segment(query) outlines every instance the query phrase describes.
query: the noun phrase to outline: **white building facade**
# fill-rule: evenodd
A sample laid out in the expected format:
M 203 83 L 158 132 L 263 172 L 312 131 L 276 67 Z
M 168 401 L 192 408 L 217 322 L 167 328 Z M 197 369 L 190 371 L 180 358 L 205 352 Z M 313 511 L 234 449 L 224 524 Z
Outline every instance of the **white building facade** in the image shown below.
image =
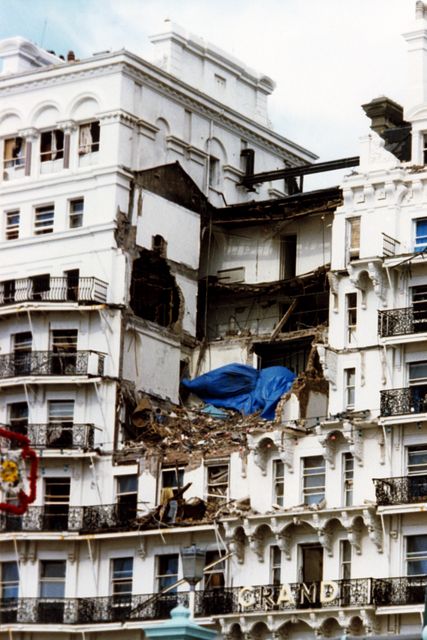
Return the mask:
M 266 101 L 274 82 L 176 27 L 156 37 L 157 63 L 151 64 L 126 51 L 64 61 L 17 37 L 0 43 L 0 135 L 2 156 L 0 270 L 0 423 L 27 436 L 40 457 L 36 499 L 24 516 L 0 515 L 0 637 L 39 640 L 80 635 L 96 640 L 120 635 L 129 640 L 144 638 L 144 629 L 167 616 L 177 601 L 188 602 L 188 586 L 182 581 L 181 548 L 194 543 L 206 550 L 206 570 L 196 592 L 196 621 L 217 631 L 219 638 L 250 639 L 334 637 L 343 634 L 410 634 L 420 630 L 426 580 L 427 537 L 425 533 L 426 469 L 424 302 L 427 282 L 423 274 L 427 232 L 424 202 L 425 99 L 415 95 L 404 117 L 412 126 L 412 159 L 403 163 L 373 136 L 364 141 L 359 167 L 338 187 L 304 194 L 289 182 L 262 182 L 251 192 L 240 184 L 245 174 L 313 163 L 315 155 L 269 130 Z M 277 407 L 275 420 L 206 415 L 193 399 L 181 398 L 180 380 L 234 362 L 261 368 L 280 364 L 294 371 L 297 379 Z M 427 36 L 427 8 L 418 1 L 416 27 L 407 37 L 419 69 L 425 69 L 423 43 Z

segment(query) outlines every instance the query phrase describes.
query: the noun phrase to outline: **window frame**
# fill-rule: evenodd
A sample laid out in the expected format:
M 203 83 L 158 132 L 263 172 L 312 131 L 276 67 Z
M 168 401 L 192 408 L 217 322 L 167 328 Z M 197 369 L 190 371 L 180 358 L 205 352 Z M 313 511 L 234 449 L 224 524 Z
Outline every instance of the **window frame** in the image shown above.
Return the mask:
M 179 580 L 179 553 L 170 553 L 168 554 L 157 554 L 155 558 L 155 593 L 161 593 L 166 587 L 170 586 Z M 164 558 L 176 558 L 176 573 L 160 573 L 160 564 Z M 168 580 L 168 577 L 175 577 L 176 579 L 168 585 L 168 584 L 161 585 L 164 579 Z M 175 587 L 167 593 L 176 593 L 178 587 Z
M 81 157 L 96 153 L 100 151 L 101 129 L 100 122 L 98 119 L 94 119 L 87 122 L 83 122 L 79 124 L 78 133 L 78 156 Z M 82 141 L 83 136 L 82 131 L 89 128 L 89 133 L 90 141 Z M 94 134 L 95 130 L 97 133 L 97 139 L 94 140 Z
M 405 536 L 405 560 L 406 576 L 424 576 L 427 572 L 427 534 L 421 533 L 419 534 L 413 534 Z M 408 549 L 408 543 L 410 538 L 425 538 L 425 550 L 419 552 L 413 551 L 410 552 Z M 416 563 L 421 562 L 425 563 L 425 569 L 420 573 L 411 573 L 409 570 L 409 563 L 413 562 Z
M 314 456 L 306 456 L 301 458 L 302 478 L 302 497 L 303 503 L 309 505 L 318 504 L 325 499 L 326 481 L 326 466 L 324 457 L 320 455 Z M 310 477 L 317 477 L 321 478 L 323 475 L 323 484 L 315 485 L 311 488 L 305 480 Z M 306 461 L 317 459 L 321 460 L 321 465 L 315 466 L 307 467 Z M 309 500 L 310 496 L 320 496 L 316 501 Z M 316 472 L 308 472 L 308 469 L 314 470 Z
M 342 580 L 351 579 L 352 567 L 352 545 L 348 539 L 342 539 L 339 541 L 340 573 L 340 579 Z M 349 554 L 349 558 L 346 558 L 346 550 Z
M 84 197 L 79 197 L 68 200 L 68 229 L 74 229 L 79 228 L 83 226 L 84 210 Z M 81 205 L 81 210 L 74 210 L 75 205 Z M 75 224 L 76 220 L 80 223 Z
M 0 562 L 0 601 L 15 600 L 19 597 L 20 584 L 19 565 L 16 560 L 6 560 Z M 16 569 L 16 579 L 12 579 L 6 580 L 4 576 L 5 572 L 5 565 L 13 565 Z M 16 595 L 6 596 L 5 593 L 7 590 L 12 588 L 12 589 L 16 588 Z
M 64 162 L 65 150 L 65 134 L 63 130 L 58 128 L 51 128 L 41 132 L 40 137 L 40 142 L 39 155 L 40 165 L 42 166 L 49 162 L 55 162 L 61 160 Z M 48 144 L 47 137 L 50 133 L 50 143 Z M 46 148 L 42 149 L 44 144 L 46 144 Z M 62 147 L 61 144 L 61 139 L 62 141 Z
M 356 336 L 357 326 L 358 304 L 358 299 L 357 292 L 350 292 L 345 294 L 346 304 L 346 325 L 347 341 L 349 344 L 354 342 Z
M 285 466 L 283 461 L 279 458 L 272 460 L 272 469 L 273 491 L 273 502 L 279 506 L 283 508 L 284 504 L 285 475 Z M 277 490 L 280 485 L 281 487 L 281 493 Z M 281 472 L 279 475 L 278 470 L 281 466 Z
M 20 225 L 20 208 L 16 209 L 12 209 L 4 211 L 5 221 L 5 232 L 4 237 L 6 241 L 11 241 L 19 239 Z M 9 218 L 13 216 L 17 217 L 18 221 L 10 225 Z
M 110 592 L 113 598 L 118 598 L 123 597 L 128 598 L 132 595 L 133 591 L 134 564 L 134 560 L 133 556 L 124 556 L 122 557 L 118 557 L 110 558 Z M 116 571 L 114 565 L 119 561 L 128 561 L 129 559 L 131 562 L 130 575 L 120 576 L 116 576 L 115 573 Z M 126 591 L 115 591 L 116 585 L 130 584 L 130 590 Z M 129 568 L 127 571 L 129 572 Z
M 354 476 L 354 457 L 351 452 L 344 452 L 342 455 L 342 468 L 343 490 L 343 502 L 345 507 L 353 506 L 353 498 Z M 348 463 L 351 459 L 351 467 L 348 466 Z
M 427 247 L 427 217 L 418 218 L 414 219 L 414 242 L 413 244 L 414 248 L 414 252 L 418 253 L 424 251 Z M 422 226 L 420 225 L 423 224 L 426 226 L 426 230 L 421 233 L 418 228 L 418 225 Z
M 344 399 L 345 403 L 345 409 L 354 409 L 355 403 L 356 379 L 356 367 L 349 367 L 344 369 L 344 383 L 345 395 Z M 351 376 L 355 377 L 352 382 Z
M 208 461 L 206 464 L 206 500 L 212 502 L 216 501 L 219 507 L 227 503 L 229 498 L 230 482 L 230 464 L 229 460 L 225 461 L 217 460 L 219 461 Z M 213 468 L 220 468 L 222 467 L 227 468 L 227 482 L 213 482 L 210 479 L 210 474 Z M 223 494 L 211 492 L 209 488 L 216 487 L 222 487 L 225 486 L 226 488 Z
M 54 232 L 55 212 L 55 207 L 54 203 L 49 203 L 45 204 L 34 206 L 34 223 L 33 225 L 34 235 L 38 236 L 43 235 Z M 51 219 L 43 220 L 38 220 L 38 216 L 48 215 L 51 214 Z
M 44 559 L 40 560 L 39 571 L 39 597 L 42 598 L 61 599 L 64 597 L 66 584 L 67 564 L 65 559 L 59 558 L 61 559 Z M 43 571 L 49 563 L 62 563 L 64 570 L 64 575 L 59 577 L 60 576 L 43 576 Z M 43 587 L 47 585 L 53 585 L 55 584 L 62 584 L 63 588 L 63 594 L 61 595 L 53 594 L 55 595 L 49 595 L 43 594 Z
M 282 551 L 278 545 L 271 545 L 269 554 L 270 558 L 270 565 L 269 569 L 270 575 L 270 584 L 277 586 L 282 584 Z

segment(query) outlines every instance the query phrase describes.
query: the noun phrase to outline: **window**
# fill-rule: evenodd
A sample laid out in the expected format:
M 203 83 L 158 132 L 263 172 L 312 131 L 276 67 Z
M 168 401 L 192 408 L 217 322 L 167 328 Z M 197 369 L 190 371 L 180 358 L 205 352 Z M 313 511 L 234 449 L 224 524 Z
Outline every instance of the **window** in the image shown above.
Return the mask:
M 48 402 L 48 428 L 46 434 L 46 446 L 49 448 L 70 448 L 73 443 L 73 430 L 74 408 L 74 400 L 55 400 Z
M 209 156 L 208 172 L 209 186 L 214 187 L 218 186 L 219 178 L 219 174 L 220 164 L 219 159 L 213 156 Z
M 350 260 L 359 258 L 360 250 L 360 218 L 349 218 L 348 221 L 349 258 Z
M 427 331 L 427 285 L 420 285 L 412 287 L 411 291 L 412 295 L 413 319 L 413 330 L 415 333 Z
M 44 529 L 49 530 L 53 530 L 64 531 L 68 529 L 68 518 L 70 495 L 70 478 L 49 478 L 45 480 L 45 489 Z
M 282 556 L 280 548 L 276 545 L 272 545 L 270 548 L 270 584 L 275 585 L 282 585 L 281 574 L 281 566 Z
M 347 540 L 340 540 L 340 578 L 345 580 L 351 578 L 351 561 L 352 551 L 350 542 Z
M 76 355 L 77 349 L 78 331 L 75 329 L 62 329 L 58 330 L 52 330 L 51 335 L 52 344 L 51 365 L 51 375 L 72 375 L 76 373 L 76 368 L 77 362 Z
M 355 376 L 356 378 L 355 368 L 344 369 L 345 394 L 345 408 L 350 409 L 354 408 L 355 398 Z
M 352 342 L 354 339 L 356 334 L 357 316 L 357 293 L 350 293 L 346 295 L 347 322 L 347 338 L 348 342 Z
M 219 506 L 227 501 L 229 474 L 229 469 L 228 464 L 222 464 L 220 465 L 209 465 L 207 468 L 207 498 L 210 503 L 215 503 Z
M 18 597 L 19 587 L 19 571 L 17 561 L 8 561 L 0 563 L 0 600 L 9 599 L 14 599 Z
M 99 121 L 95 121 L 93 122 L 81 125 L 79 129 L 79 148 L 78 152 L 80 156 L 99 151 L 100 132 L 100 128 Z
M 50 290 L 50 274 L 42 274 L 40 275 L 34 276 L 31 278 L 32 288 L 32 300 L 39 301 L 48 298 L 47 294 Z
M 157 592 L 161 592 L 166 588 L 172 585 L 178 581 L 178 554 L 169 554 L 157 556 L 157 563 L 156 586 Z M 172 590 L 176 593 L 176 588 Z
M 64 155 L 64 134 L 62 130 L 56 129 L 52 130 L 46 131 L 41 134 L 40 145 L 40 159 L 41 163 L 63 159 Z
M 72 200 L 69 203 L 69 228 L 77 228 L 82 226 L 83 224 L 84 201 L 83 197 L 78 199 Z
M 204 589 L 207 590 L 223 589 L 225 585 L 225 561 L 220 561 L 222 554 L 216 550 L 211 551 L 206 551 L 206 557 L 204 575 Z M 213 564 L 213 567 L 209 566 Z
M 65 586 L 66 564 L 66 560 L 43 560 L 40 564 L 40 597 L 45 598 L 63 598 L 65 593 Z
M 296 271 L 297 240 L 297 235 L 285 235 L 280 238 L 280 279 L 290 279 L 295 277 Z
M 273 460 L 273 502 L 280 506 L 284 506 L 284 463 L 280 460 Z
M 8 405 L 8 420 L 10 427 L 13 432 L 19 433 L 23 435 L 27 435 L 28 415 L 28 406 L 27 402 L 16 402 Z
M 407 452 L 407 468 L 408 476 L 425 475 L 427 474 L 427 445 L 420 445 L 418 446 L 414 446 L 408 447 Z
M 13 168 L 24 167 L 25 163 L 26 140 L 19 136 L 11 138 L 4 140 L 4 169 Z
M 316 504 L 323 500 L 325 495 L 325 459 L 321 456 L 313 456 L 311 457 L 303 458 L 303 499 L 305 504 Z
M 421 252 L 427 248 L 427 219 L 420 219 L 415 221 L 415 246 L 414 248 L 415 252 Z
M 184 481 L 184 469 L 179 469 L 174 468 L 170 469 L 162 469 L 161 486 L 161 491 L 160 502 L 165 505 L 168 500 L 173 497 L 173 490 L 183 487 Z
M 127 523 L 128 520 L 136 517 L 137 505 L 138 477 L 136 474 L 117 476 L 117 494 L 118 516 L 119 520 Z
M 425 133 L 423 136 L 423 163 L 424 165 L 427 164 L 427 136 Z
M 35 216 L 34 231 L 35 235 L 41 235 L 53 232 L 54 228 L 54 204 L 49 204 L 51 205 L 47 205 L 36 207 L 35 212 Z
M 353 487 L 354 465 L 354 459 L 352 454 L 348 452 L 343 454 L 343 464 L 344 498 L 344 502 L 345 506 L 351 506 L 353 503 Z
M 406 556 L 407 574 L 408 576 L 415 575 L 423 575 L 427 574 L 427 534 L 407 536 L 406 541 Z
M 13 210 L 5 213 L 6 219 L 6 229 L 5 236 L 6 240 L 13 240 L 19 238 L 20 210 Z
M 409 384 L 413 385 L 420 384 L 427 382 L 427 361 L 418 361 L 420 362 L 409 363 Z
M 111 561 L 112 562 L 111 579 L 112 595 L 115 596 L 132 595 L 133 563 L 133 557 L 125 557 L 123 558 L 116 558 Z
M 32 336 L 31 332 L 22 332 L 13 335 L 14 363 L 14 371 L 15 375 L 28 375 L 31 371 Z

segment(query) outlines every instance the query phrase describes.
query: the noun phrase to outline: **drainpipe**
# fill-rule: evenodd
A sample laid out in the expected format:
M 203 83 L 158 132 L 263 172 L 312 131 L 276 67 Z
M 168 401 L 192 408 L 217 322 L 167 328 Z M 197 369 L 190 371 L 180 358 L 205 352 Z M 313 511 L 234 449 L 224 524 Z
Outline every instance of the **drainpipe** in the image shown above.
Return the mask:
M 210 164 L 210 159 L 211 143 L 213 136 L 213 120 L 210 120 L 209 125 L 209 136 L 207 140 L 207 167 L 206 171 L 205 190 L 205 194 L 208 199 L 209 196 L 209 190 L 210 184 L 209 186 Z

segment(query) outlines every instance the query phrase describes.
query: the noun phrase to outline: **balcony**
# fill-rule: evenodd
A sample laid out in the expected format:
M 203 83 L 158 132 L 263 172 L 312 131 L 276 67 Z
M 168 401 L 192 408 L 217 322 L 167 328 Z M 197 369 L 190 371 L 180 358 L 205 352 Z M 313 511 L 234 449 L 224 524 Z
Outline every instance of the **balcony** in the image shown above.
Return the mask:
M 86 305 L 91 304 L 104 304 L 107 299 L 107 283 L 94 277 L 80 277 L 72 280 L 66 277 L 51 277 L 46 275 L 0 282 L 0 307 L 27 302 L 61 303 L 70 302 Z
M 378 607 L 387 606 L 424 605 L 425 591 L 427 584 L 427 576 L 408 576 L 406 577 L 399 577 L 383 579 L 375 579 L 373 582 L 372 596 L 375 603 Z
M 414 504 L 427 502 L 427 475 L 416 475 L 409 476 L 379 479 L 374 479 L 376 497 L 378 506 L 384 506 L 406 504 Z
M 81 424 L 68 422 L 56 423 L 29 424 L 16 428 L 10 425 L 6 425 L 6 429 L 27 436 L 33 449 L 65 449 L 92 450 L 94 446 L 94 430 L 95 428 L 93 424 Z M 8 441 L 5 445 L 15 449 L 18 445 Z M 0 437 L 0 445 L 2 440 Z
M 390 310 L 380 310 L 378 313 L 378 333 L 383 338 L 421 333 L 427 332 L 427 309 L 410 307 Z
M 28 376 L 96 376 L 103 375 L 104 365 L 104 355 L 91 350 L 85 351 L 65 351 L 61 352 L 49 351 L 39 351 L 19 352 L 0 355 L 0 379 Z
M 91 624 L 132 621 L 159 620 L 168 618 L 171 610 L 179 603 L 188 605 L 188 592 L 177 594 L 167 594 L 160 596 L 156 594 L 111 596 L 88 598 L 13 598 L 0 600 L 0 624 L 80 624 L 84 625 Z
M 34 532 L 53 531 L 65 531 L 77 533 L 96 533 L 108 531 L 128 531 L 138 529 L 142 526 L 137 517 L 148 514 L 145 505 L 118 504 L 86 506 L 56 505 L 29 506 L 26 513 L 22 516 L 5 513 L 0 514 L 0 531 L 30 531 Z
M 380 391 L 380 413 L 382 417 L 386 417 L 409 414 L 418 414 L 427 412 L 427 385 L 420 385 L 416 386 Z

